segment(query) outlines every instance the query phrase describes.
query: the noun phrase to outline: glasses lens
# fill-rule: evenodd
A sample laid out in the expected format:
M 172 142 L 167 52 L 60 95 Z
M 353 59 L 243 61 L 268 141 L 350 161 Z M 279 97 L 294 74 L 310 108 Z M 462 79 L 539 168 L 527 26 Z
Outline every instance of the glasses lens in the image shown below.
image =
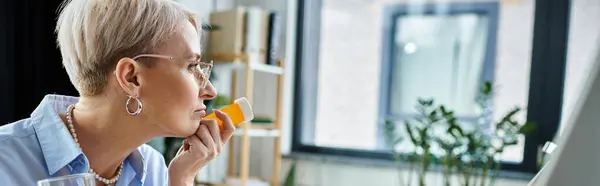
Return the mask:
M 212 65 L 208 63 L 201 63 L 201 65 L 199 65 L 201 76 L 201 87 L 203 88 L 207 85 L 210 80 L 210 76 L 212 69 Z

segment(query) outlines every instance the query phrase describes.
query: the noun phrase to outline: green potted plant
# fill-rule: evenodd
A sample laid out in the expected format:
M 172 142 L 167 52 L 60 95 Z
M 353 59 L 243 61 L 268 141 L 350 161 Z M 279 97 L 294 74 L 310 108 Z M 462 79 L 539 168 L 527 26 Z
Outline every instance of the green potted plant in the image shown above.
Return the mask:
M 509 110 L 499 121 L 493 122 L 494 132 L 479 129 L 480 125 L 491 125 L 491 102 L 494 90 L 490 82 L 485 82 L 481 87 L 477 100 L 478 105 L 481 111 L 477 119 L 478 123 L 462 123 L 458 121 L 454 111 L 443 105 L 436 105 L 434 99 L 419 99 L 417 106 L 418 115 L 413 119 L 407 120 L 402 123 L 407 136 L 403 138 L 397 129 L 395 121 L 385 121 L 384 130 L 386 140 L 398 165 L 405 161 L 410 164 L 409 172 L 413 171 L 414 165 L 419 165 L 418 180 L 418 186 L 427 186 L 425 179 L 431 163 L 437 163 L 443 167 L 444 185 L 449 186 L 452 182 L 452 178 L 456 175 L 460 175 L 463 186 L 484 186 L 494 183 L 501 168 L 499 156 L 506 148 L 517 144 L 519 135 L 525 135 L 535 131 L 535 125 L 530 122 L 518 122 L 515 116 L 523 110 L 519 107 Z M 415 148 L 409 155 L 403 155 L 394 149 L 407 137 L 409 143 Z M 411 185 L 412 173 L 409 173 L 407 181 L 401 185 Z M 441 152 L 433 153 L 431 147 L 438 146 Z M 433 132 L 434 128 L 446 131 L 440 134 Z M 400 180 L 404 182 L 404 176 L 400 176 Z M 477 181 L 475 175 L 481 175 Z

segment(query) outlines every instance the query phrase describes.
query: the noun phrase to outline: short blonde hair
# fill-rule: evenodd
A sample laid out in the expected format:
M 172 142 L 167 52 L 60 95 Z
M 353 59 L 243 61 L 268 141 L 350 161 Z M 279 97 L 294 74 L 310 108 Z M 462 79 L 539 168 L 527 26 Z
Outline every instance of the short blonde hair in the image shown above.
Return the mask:
M 103 91 L 108 81 L 108 74 L 114 70 L 118 61 L 124 57 L 132 57 L 137 54 L 144 53 L 150 53 L 159 46 L 169 37 L 176 33 L 181 26 L 181 21 L 189 20 L 197 29 L 197 23 L 194 14 L 182 6 L 172 0 L 66 0 L 63 4 L 57 23 L 56 31 L 58 36 L 57 40 L 62 56 L 63 64 L 73 84 L 82 96 L 91 96 L 99 94 Z

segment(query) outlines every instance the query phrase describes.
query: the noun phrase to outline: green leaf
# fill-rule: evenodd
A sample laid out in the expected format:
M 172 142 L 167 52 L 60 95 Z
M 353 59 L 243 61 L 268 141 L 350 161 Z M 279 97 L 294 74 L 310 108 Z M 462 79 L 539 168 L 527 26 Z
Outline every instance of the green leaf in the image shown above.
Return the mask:
M 521 108 L 517 107 L 514 108 L 507 113 L 503 119 L 504 120 L 510 121 L 512 117 L 521 111 Z
M 439 110 L 443 113 L 441 114 L 445 116 L 449 114 L 447 110 L 444 105 L 441 105 L 439 109 Z
M 433 119 L 437 118 L 437 111 L 435 110 L 434 110 L 429 113 L 429 117 L 431 120 L 435 120 Z
M 418 129 L 418 133 L 420 138 L 424 140 L 422 140 L 420 141 L 425 141 L 426 137 L 427 139 L 427 133 L 428 129 L 429 128 L 425 127 L 421 129 Z
M 515 107 L 506 114 L 500 121 L 501 122 L 496 123 L 496 128 L 501 129 L 505 129 L 505 127 L 504 125 L 508 123 L 509 124 L 514 126 L 513 123 L 514 122 L 512 118 L 518 113 L 521 111 L 521 108 L 517 107 Z
M 492 83 L 490 81 L 486 81 L 481 88 L 481 93 L 484 95 L 490 95 L 492 92 Z
M 527 121 L 524 125 L 519 128 L 519 133 L 522 134 L 529 134 L 533 132 L 537 129 L 535 123 Z
M 401 138 L 397 136 L 396 125 L 396 123 L 392 121 L 388 120 L 387 119 L 384 123 L 384 136 L 387 143 L 392 149 L 402 140 Z
M 508 121 L 508 123 L 512 126 L 517 126 L 520 124 L 518 122 L 514 121 Z
M 464 136 L 464 134 L 463 129 L 458 126 L 459 125 L 453 125 L 455 126 L 451 126 L 449 129 L 449 133 L 454 135 L 456 137 L 460 136 Z
M 393 144 L 396 145 L 402 142 L 404 139 L 400 137 L 399 137 L 395 140 L 394 140 Z
M 389 120 L 386 120 L 384 123 L 384 130 L 387 132 L 395 132 L 396 128 L 396 123 Z
M 434 103 L 433 99 L 425 99 L 419 98 L 418 101 L 419 105 L 427 107 L 433 105 L 433 101 Z
M 416 137 L 414 136 L 413 129 L 410 122 L 406 121 L 405 122 L 405 126 L 404 124 L 407 133 L 408 133 L 409 136 L 411 141 L 413 144 L 414 145 L 418 145 L 419 143 L 417 141 Z
M 504 142 L 504 146 L 509 146 L 516 145 L 518 144 L 518 140 L 505 140 Z
M 284 184 L 282 185 L 287 186 L 295 186 L 295 178 L 296 162 L 293 162 L 285 178 Z

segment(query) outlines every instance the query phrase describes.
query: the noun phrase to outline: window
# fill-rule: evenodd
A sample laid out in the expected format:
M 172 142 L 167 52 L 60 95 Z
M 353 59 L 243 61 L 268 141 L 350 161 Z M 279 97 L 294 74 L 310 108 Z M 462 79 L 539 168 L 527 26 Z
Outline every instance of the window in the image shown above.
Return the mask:
M 389 8 L 387 17 L 391 18 L 387 23 L 392 25 L 384 35 L 383 46 L 390 49 L 382 55 L 391 59 L 383 62 L 381 69 L 383 74 L 380 87 L 384 95 L 379 103 L 384 105 L 383 110 L 384 117 L 406 118 L 415 115 L 414 102 L 420 98 L 433 98 L 440 103 L 453 107 L 459 117 L 466 119 L 474 119 L 477 115 L 476 93 L 483 80 L 492 81 L 493 77 L 495 51 L 493 47 L 496 43 L 497 5 L 489 3 L 481 6 L 469 6 L 461 10 L 461 6 L 451 6 L 448 15 L 430 14 L 424 14 L 414 15 L 408 14 L 409 6 L 397 6 Z M 429 5 L 428 10 L 435 8 Z
M 462 123 L 477 124 L 480 110 L 476 100 L 480 87 L 484 81 L 494 82 L 496 59 L 495 51 L 498 19 L 498 3 L 473 3 L 463 4 L 455 3 L 453 4 L 429 4 L 423 7 L 420 14 L 409 13 L 416 7 L 409 5 L 386 6 L 384 13 L 384 24 L 391 25 L 384 28 L 382 46 L 385 47 L 382 55 L 379 118 L 400 122 L 404 120 L 414 118 L 418 114 L 415 108 L 417 101 L 422 98 L 433 98 L 437 104 L 448 106 L 455 111 L 458 118 Z M 514 148 L 506 152 L 510 161 L 520 162 L 522 158 L 522 142 L 519 148 Z M 510 90 L 511 93 L 520 93 L 522 98 L 527 95 L 527 85 Z M 493 112 L 502 109 L 506 111 L 512 108 L 501 107 L 492 110 L 492 114 L 496 114 L 497 119 L 505 112 Z M 529 74 L 524 67 L 520 77 L 526 79 Z M 492 124 L 480 126 L 481 130 L 491 130 Z M 526 105 L 526 99 L 521 99 L 521 102 L 509 101 L 514 104 Z M 402 149 L 409 152 L 410 144 L 406 141 Z M 503 81 L 507 76 L 499 75 L 498 80 Z M 440 8 L 445 8 L 441 13 L 435 10 Z M 493 100 L 497 102 L 505 102 L 508 100 Z
M 549 37 L 550 33 L 566 29 L 568 25 L 548 21 L 534 22 L 534 17 L 553 17 L 559 20 L 563 14 L 548 14 L 548 10 L 562 6 L 549 6 L 554 0 L 535 4 L 532 0 L 523 0 L 518 3 L 505 3 L 475 0 L 424 4 L 381 0 L 362 1 L 332 0 L 300 0 L 295 103 L 293 151 L 359 157 L 392 159 L 385 147 L 382 132 L 383 120 L 402 120 L 414 116 L 417 98 L 432 98 L 455 109 L 461 121 L 475 122 L 477 110 L 474 98 L 481 82 L 490 81 L 498 88 L 493 100 L 492 116 L 496 121 L 514 106 L 529 108 L 518 117 L 523 121 L 531 120 L 539 124 L 541 135 L 521 136 L 518 145 L 511 149 L 506 149 L 502 157 L 505 169 L 535 172 L 538 146 L 555 133 L 560 117 L 546 117 L 551 113 L 561 113 L 562 76 L 549 73 L 564 70 L 564 59 L 559 52 L 551 53 L 547 52 L 565 50 L 565 37 Z M 483 130 L 493 130 L 490 124 L 483 126 Z M 551 41 L 556 45 L 547 45 Z

